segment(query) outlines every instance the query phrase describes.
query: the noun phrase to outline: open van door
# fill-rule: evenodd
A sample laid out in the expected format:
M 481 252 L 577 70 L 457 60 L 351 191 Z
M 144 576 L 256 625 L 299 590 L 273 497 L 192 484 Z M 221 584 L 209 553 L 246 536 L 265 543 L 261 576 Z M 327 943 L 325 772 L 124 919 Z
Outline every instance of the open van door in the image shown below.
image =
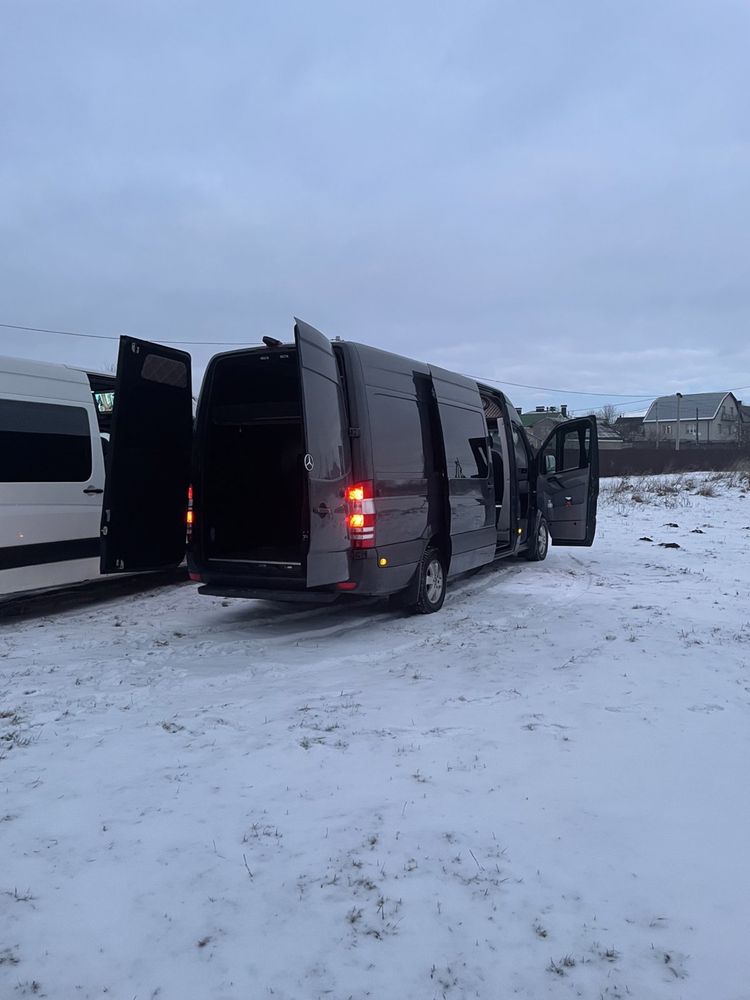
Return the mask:
M 550 434 L 537 455 L 537 493 L 539 510 L 545 515 L 553 544 L 589 546 L 593 543 L 596 530 L 597 501 L 599 488 L 599 466 L 597 424 L 595 417 L 591 416 L 558 424 Z
M 167 347 L 123 336 L 120 342 L 101 525 L 101 572 L 105 574 L 175 568 L 185 555 L 186 513 L 190 473 L 193 422 L 190 354 Z
M 344 417 L 342 390 L 336 360 L 331 343 L 323 334 L 302 321 L 295 319 L 295 341 L 297 352 L 303 408 L 305 451 L 303 462 L 307 478 L 307 501 L 309 509 L 309 533 L 306 578 L 308 588 L 346 581 L 349 577 L 348 553 L 350 548 L 345 493 L 348 482 L 348 433 Z

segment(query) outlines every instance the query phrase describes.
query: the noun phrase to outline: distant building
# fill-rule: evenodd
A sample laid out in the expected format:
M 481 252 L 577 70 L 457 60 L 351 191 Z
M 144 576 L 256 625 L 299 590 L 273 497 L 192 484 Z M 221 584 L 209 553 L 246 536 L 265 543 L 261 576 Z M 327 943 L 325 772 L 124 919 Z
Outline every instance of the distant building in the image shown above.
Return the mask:
M 644 416 L 619 416 L 614 424 L 614 430 L 620 435 L 624 442 L 631 443 L 641 442 L 645 440 Z
M 526 413 L 521 413 L 521 419 L 531 442 L 536 447 L 541 446 L 556 424 L 569 420 L 567 407 L 564 403 L 559 409 L 553 406 L 539 406 L 533 411 Z
M 605 451 L 620 450 L 626 446 L 624 441 L 617 429 L 598 421 L 598 442 L 600 451 Z
M 680 419 L 680 444 L 692 445 L 699 444 L 739 444 L 742 440 L 744 408 L 731 392 L 684 394 L 679 401 Z M 643 421 L 646 439 L 651 442 L 676 442 L 678 399 L 676 395 L 658 397 L 651 405 Z
M 741 433 L 743 444 L 750 444 L 750 406 L 742 404 L 742 401 L 738 401 L 739 408 L 742 422 L 742 431 Z
M 563 404 L 559 407 L 550 406 L 546 407 L 540 406 L 533 411 L 526 413 L 521 413 L 521 419 L 532 445 L 537 448 L 541 446 L 557 424 L 571 419 L 567 409 L 567 405 Z M 598 425 L 599 450 L 611 450 L 621 448 L 625 445 L 622 439 L 615 429 L 606 426 L 600 421 Z

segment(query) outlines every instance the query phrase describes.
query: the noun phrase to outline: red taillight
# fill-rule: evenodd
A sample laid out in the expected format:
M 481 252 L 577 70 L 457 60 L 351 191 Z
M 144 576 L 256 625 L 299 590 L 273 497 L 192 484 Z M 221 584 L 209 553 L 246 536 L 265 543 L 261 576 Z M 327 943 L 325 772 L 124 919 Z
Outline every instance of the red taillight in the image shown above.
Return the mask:
M 352 502 L 360 502 L 364 500 L 366 489 L 364 484 L 359 484 L 347 488 L 346 499 Z
M 353 549 L 359 549 L 375 548 L 375 511 L 373 483 L 369 481 L 351 485 L 346 490 L 345 496 L 348 503 L 348 509 L 347 524 Z
M 193 498 L 193 489 L 191 484 L 188 490 L 188 497 L 186 513 L 186 533 L 188 540 L 191 538 L 194 521 Z

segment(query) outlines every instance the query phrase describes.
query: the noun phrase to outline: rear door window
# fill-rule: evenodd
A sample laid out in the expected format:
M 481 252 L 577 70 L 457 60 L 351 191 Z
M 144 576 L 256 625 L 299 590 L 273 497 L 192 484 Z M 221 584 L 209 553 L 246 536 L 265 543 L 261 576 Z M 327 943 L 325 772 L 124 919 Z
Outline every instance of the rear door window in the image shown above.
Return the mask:
M 85 482 L 90 479 L 92 470 L 91 438 L 88 414 L 85 407 L 0 399 L 0 482 Z

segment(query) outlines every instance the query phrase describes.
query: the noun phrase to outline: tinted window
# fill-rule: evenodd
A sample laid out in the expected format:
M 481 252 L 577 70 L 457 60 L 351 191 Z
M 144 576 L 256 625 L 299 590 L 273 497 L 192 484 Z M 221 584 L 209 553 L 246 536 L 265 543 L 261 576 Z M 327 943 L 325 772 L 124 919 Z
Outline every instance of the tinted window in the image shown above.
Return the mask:
M 374 393 L 370 395 L 369 406 L 372 430 L 373 459 L 376 472 L 424 477 L 423 433 L 418 405 L 416 399 Z
M 345 433 L 339 385 L 328 378 L 307 369 L 304 374 L 304 403 L 307 444 L 315 464 L 311 473 L 314 479 L 331 480 L 339 479 L 347 472 L 344 448 L 344 437 Z
M 141 373 L 141 377 L 147 380 L 180 388 L 187 388 L 187 365 L 181 360 L 154 354 L 147 354 L 143 362 Z
M 577 430 L 568 432 L 563 435 L 562 454 L 562 471 L 580 468 L 583 463 L 581 461 L 581 451 L 579 434 Z
M 91 448 L 89 424 L 87 411 L 81 407 L 0 399 L 0 482 L 86 482 L 91 476 Z
M 546 447 L 544 455 L 544 468 L 547 473 L 568 471 L 587 467 L 590 463 L 590 429 L 578 427 L 567 430 L 559 430 Z
M 487 479 L 489 474 L 487 437 L 488 433 L 484 417 L 479 412 L 444 403 L 440 408 L 448 478 L 453 479 L 476 478 Z
M 562 471 L 580 468 L 586 468 L 589 464 L 590 438 L 590 429 L 576 428 L 563 433 L 563 439 L 561 457 Z

